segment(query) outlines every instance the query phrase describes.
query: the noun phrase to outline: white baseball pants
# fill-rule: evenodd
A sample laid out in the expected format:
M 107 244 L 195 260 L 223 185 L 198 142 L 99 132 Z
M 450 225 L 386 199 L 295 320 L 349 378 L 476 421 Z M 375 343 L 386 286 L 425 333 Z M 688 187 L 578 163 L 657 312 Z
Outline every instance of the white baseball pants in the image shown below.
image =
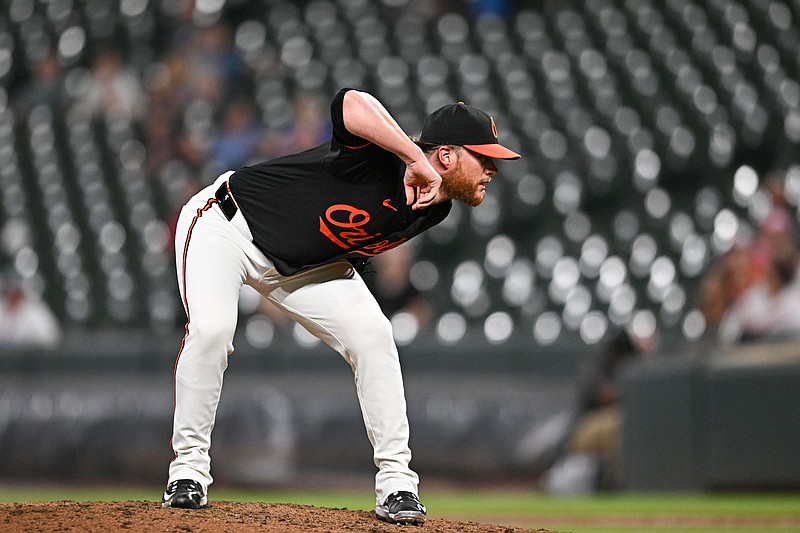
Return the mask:
M 237 322 L 239 293 L 243 284 L 251 285 L 288 315 L 341 354 L 353 370 L 357 394 L 368 436 L 374 449 L 374 462 L 378 469 L 376 476 L 376 502 L 381 505 L 387 495 L 398 490 L 418 492 L 418 475 L 410 469 L 409 431 L 399 358 L 389 322 L 359 275 L 348 262 L 342 261 L 308 270 L 289 277 L 282 276 L 252 242 L 252 237 L 240 210 L 228 221 L 214 198 L 215 191 L 230 176 L 230 172 L 219 177 L 214 184 L 202 190 L 183 207 L 177 225 L 175 245 L 179 287 L 187 317 L 186 331 L 175 366 L 173 446 L 176 456 L 169 469 L 169 481 L 192 478 L 207 488 L 212 482 L 209 453 L 216 412 Z

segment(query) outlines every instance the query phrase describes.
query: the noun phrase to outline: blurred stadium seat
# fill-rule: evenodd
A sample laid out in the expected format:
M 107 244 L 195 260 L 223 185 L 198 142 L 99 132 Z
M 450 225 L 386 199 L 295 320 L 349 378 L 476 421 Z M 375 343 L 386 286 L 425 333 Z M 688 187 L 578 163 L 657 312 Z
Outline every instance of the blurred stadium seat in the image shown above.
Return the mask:
M 695 341 L 703 332 L 702 316 L 696 310 L 697 282 L 711 258 L 731 245 L 738 226 L 758 221 L 763 175 L 776 167 L 786 171 L 788 188 L 800 182 L 800 0 L 613 0 L 514 2 L 508 15 L 474 14 L 468 1 L 352 0 L 198 2 L 186 12 L 183 2 L 12 0 L 0 6 L 0 260 L 19 271 L 29 288 L 41 293 L 68 326 L 89 330 L 136 327 L 163 332 L 180 328 L 183 314 L 175 285 L 168 222 L 184 185 L 208 177 L 178 156 L 150 169 L 143 118 L 88 114 L 74 103 L 85 87 L 93 55 L 113 41 L 143 83 L 151 83 L 193 27 L 207 27 L 221 21 L 231 29 L 230 51 L 242 62 L 244 73 L 226 80 L 221 94 L 249 91 L 268 126 L 291 122 L 291 100 L 302 91 L 331 95 L 339 86 L 356 86 L 376 93 L 412 135 L 428 111 L 458 99 L 485 109 L 495 117 L 505 144 L 525 155 L 521 162 L 503 163 L 483 206 L 473 211 L 456 206 L 450 218 L 421 239 L 412 281 L 434 304 L 439 315 L 430 337 L 444 347 L 468 342 L 467 328 L 481 330 L 489 344 L 520 343 L 544 347 L 568 338 L 587 345 L 598 343 L 612 326 L 632 323 L 678 342 Z M 52 52 L 58 55 L 69 104 L 23 106 L 38 60 Z M 198 107 L 196 95 L 180 102 L 184 128 L 203 127 L 219 112 L 219 101 Z M 733 176 L 744 164 L 760 178 L 742 201 L 734 199 Z M 794 210 L 799 196 L 788 194 Z

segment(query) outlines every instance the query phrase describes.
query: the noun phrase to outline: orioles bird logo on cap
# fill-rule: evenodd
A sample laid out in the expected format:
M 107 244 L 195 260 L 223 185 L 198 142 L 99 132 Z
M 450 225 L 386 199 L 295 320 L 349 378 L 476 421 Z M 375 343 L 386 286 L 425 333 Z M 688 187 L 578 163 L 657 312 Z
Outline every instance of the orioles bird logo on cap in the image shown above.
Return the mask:
M 491 116 L 490 118 L 491 126 L 491 130 L 493 135 L 495 139 L 498 139 L 498 134 L 495 122 L 493 118 Z

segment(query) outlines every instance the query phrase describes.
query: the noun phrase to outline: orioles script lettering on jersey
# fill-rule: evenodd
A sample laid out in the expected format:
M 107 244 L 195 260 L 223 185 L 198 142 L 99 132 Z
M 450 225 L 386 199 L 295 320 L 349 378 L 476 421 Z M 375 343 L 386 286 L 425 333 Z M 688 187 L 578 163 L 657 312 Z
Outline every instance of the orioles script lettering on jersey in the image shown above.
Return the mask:
M 362 245 L 363 243 L 373 241 L 381 236 L 381 232 L 370 234 L 363 228 L 371 219 L 368 212 L 346 204 L 334 204 L 325 211 L 325 219 L 319 216 L 319 231 L 338 246 L 342 248 L 364 256 L 370 257 L 389 250 L 403 243 L 407 238 L 403 238 L 392 243 L 387 239 L 370 244 Z M 338 236 L 328 224 L 337 228 Z

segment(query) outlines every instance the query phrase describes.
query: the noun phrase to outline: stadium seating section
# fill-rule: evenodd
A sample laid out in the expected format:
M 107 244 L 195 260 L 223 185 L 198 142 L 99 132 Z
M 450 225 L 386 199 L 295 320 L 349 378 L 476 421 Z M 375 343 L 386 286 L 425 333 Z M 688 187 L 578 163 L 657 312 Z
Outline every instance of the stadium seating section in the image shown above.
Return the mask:
M 184 319 L 175 281 L 170 224 L 184 189 L 195 181 L 210 182 L 210 168 L 185 161 L 179 153 L 153 167 L 147 138 L 148 113 L 97 113 L 80 105 L 94 75 L 92 58 L 112 44 L 147 91 L 151 91 L 189 29 L 224 24 L 230 31 L 230 54 L 240 66 L 236 74 L 222 78 L 224 97 L 246 91 L 267 126 L 291 122 L 291 103 L 298 94 L 314 93 L 328 99 L 339 86 L 363 87 L 382 100 L 409 134 L 416 135 L 424 115 L 445 103 L 462 100 L 492 113 L 503 143 L 524 155 L 519 162 L 502 162 L 482 207 L 472 210 L 458 204 L 445 222 L 419 239 L 410 279 L 434 306 L 436 316 L 429 331 L 418 333 L 409 317 L 394 317 L 398 340 L 406 346 L 422 335 L 443 347 L 466 344 L 475 330 L 492 346 L 515 342 L 541 349 L 569 340 L 588 346 L 599 343 L 613 327 L 632 324 L 642 335 L 655 330 L 676 342 L 692 342 L 704 334 L 704 320 L 697 308 L 698 283 L 711 259 L 731 246 L 740 228 L 758 223 L 769 204 L 764 180 L 776 168 L 783 173 L 792 210 L 800 198 L 800 0 L 618 0 L 508 1 L 507 11 L 480 11 L 481 2 L 394 0 L 266 0 L 198 1 L 187 21 L 180 1 L 11 0 L 0 5 L 0 259 L 51 305 L 68 329 L 84 331 L 138 329 L 163 333 L 180 330 Z M 36 65 L 52 51 L 59 57 L 65 100 L 31 101 Z M 211 123 L 221 107 L 194 95 L 179 101 L 182 133 Z M 283 334 L 252 308 L 239 321 L 247 342 L 265 347 Z M 298 332 L 284 342 L 313 343 Z

